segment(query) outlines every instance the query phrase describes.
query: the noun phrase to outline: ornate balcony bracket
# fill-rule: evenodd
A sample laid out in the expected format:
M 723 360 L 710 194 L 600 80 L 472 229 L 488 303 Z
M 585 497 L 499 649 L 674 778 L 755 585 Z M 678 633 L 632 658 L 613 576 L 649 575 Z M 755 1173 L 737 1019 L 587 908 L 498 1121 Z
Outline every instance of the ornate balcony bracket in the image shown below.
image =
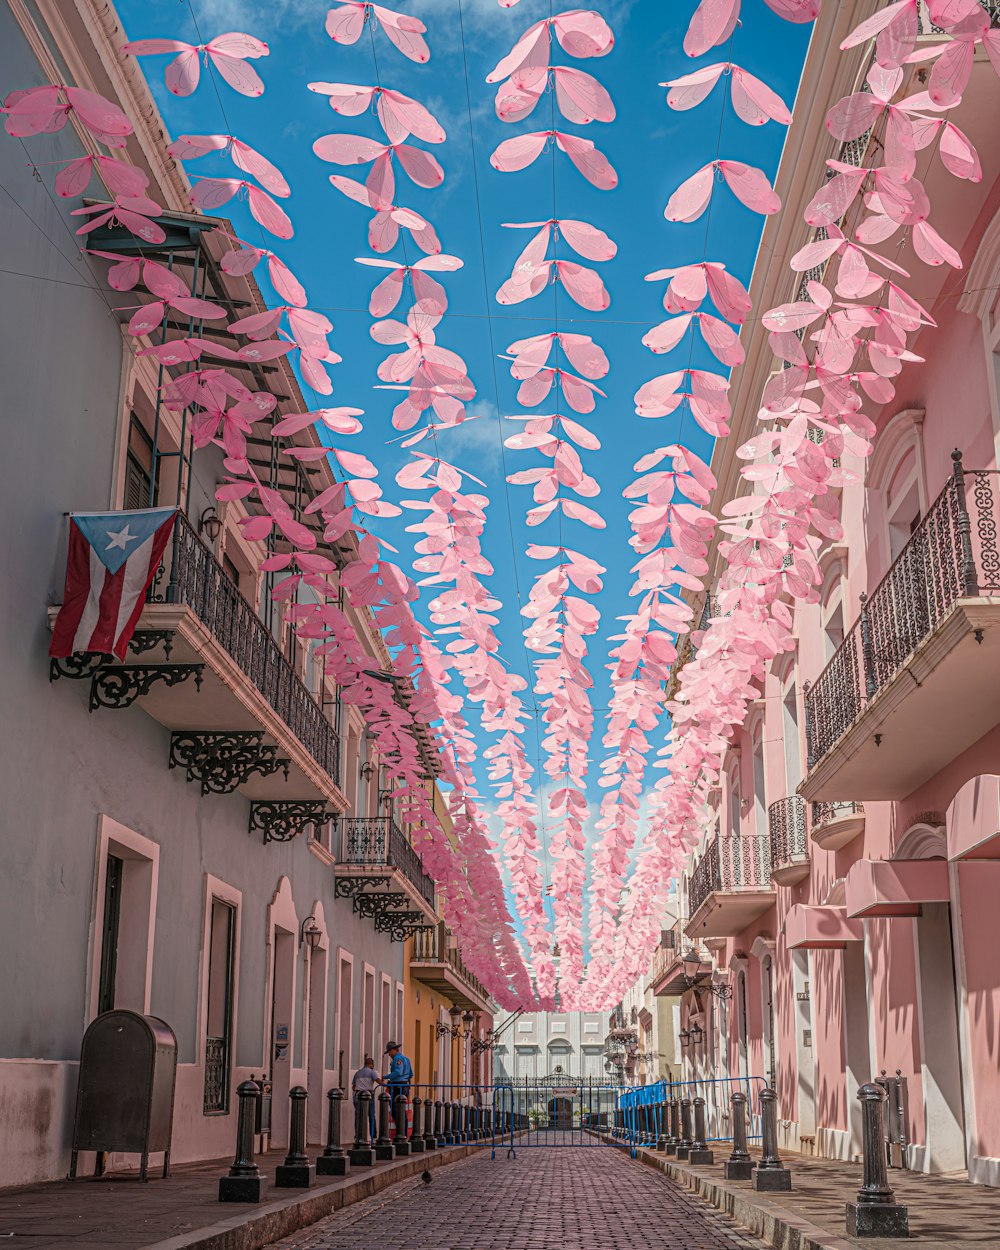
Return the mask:
M 365 918 L 375 918 L 383 914 L 406 906 L 409 900 L 407 895 L 402 892 L 391 892 L 387 893 L 368 893 L 356 894 L 353 898 L 353 912 Z
M 162 682 L 169 687 L 173 687 L 193 677 L 197 688 L 201 688 L 205 664 L 180 664 L 144 665 L 99 665 L 92 670 L 89 708 L 92 712 L 101 707 L 112 709 L 121 709 L 129 707 L 139 698 L 149 693 L 154 684 Z
M 90 678 L 98 668 L 111 666 L 117 661 L 113 655 L 99 652 L 76 652 L 67 657 L 50 659 L 50 681 L 56 681 L 61 677 L 77 680 Z M 169 661 L 175 631 L 164 629 L 136 631 L 128 643 L 128 650 L 135 655 L 144 654 L 163 644 L 165 657 Z
M 334 816 L 324 801 L 252 801 L 250 806 L 249 833 L 262 832 L 265 845 L 271 841 L 282 842 L 291 841 L 309 825 L 323 825 Z
M 426 923 L 426 918 L 422 912 L 413 910 L 398 912 L 385 912 L 374 917 L 374 924 L 377 932 L 389 934 L 391 941 L 398 942 L 404 941 L 417 931 L 435 927 Z
M 283 771 L 287 781 L 290 761 L 277 756 L 277 747 L 263 743 L 264 731 L 216 732 L 176 731 L 171 734 L 169 767 L 185 767 L 188 781 L 200 781 L 202 793 L 229 794 L 256 773 L 265 777 Z
M 129 650 L 136 655 L 144 654 L 154 649 L 159 645 L 163 646 L 166 659 L 169 660 L 173 645 L 174 631 L 167 629 L 136 631 L 129 643 Z
M 351 877 L 336 877 L 334 887 L 336 896 L 342 898 L 354 897 L 362 894 L 367 891 L 375 891 L 390 883 L 391 877 L 387 875 L 383 876 Z
M 67 657 L 57 658 L 50 658 L 50 670 L 49 675 L 50 683 L 62 678 L 77 680 L 92 678 L 95 670 L 107 664 L 110 657 L 101 653 L 76 652 Z

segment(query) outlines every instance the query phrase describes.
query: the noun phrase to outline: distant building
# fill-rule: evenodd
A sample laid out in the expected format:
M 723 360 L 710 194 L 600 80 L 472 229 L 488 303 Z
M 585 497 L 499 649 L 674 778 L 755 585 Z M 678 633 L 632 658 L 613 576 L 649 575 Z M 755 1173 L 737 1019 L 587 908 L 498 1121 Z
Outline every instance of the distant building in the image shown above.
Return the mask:
M 608 1027 L 608 1013 L 558 1012 L 541 1012 L 521 1015 L 504 1034 L 495 1051 L 494 1058 L 496 1079 L 548 1081 L 556 1085 L 565 1077 L 593 1078 L 596 1082 L 606 1077 L 604 1062 L 604 1042 Z

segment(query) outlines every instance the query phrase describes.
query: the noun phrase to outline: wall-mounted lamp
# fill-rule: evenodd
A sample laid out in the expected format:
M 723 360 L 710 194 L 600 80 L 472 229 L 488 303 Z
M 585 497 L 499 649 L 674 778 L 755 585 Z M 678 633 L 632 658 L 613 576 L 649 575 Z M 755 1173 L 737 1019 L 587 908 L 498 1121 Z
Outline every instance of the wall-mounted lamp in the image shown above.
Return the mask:
M 705 985 L 698 983 L 702 980 L 703 975 L 700 970 L 702 961 L 699 952 L 693 947 L 689 947 L 682 957 L 682 968 L 687 988 L 697 987 L 699 991 L 707 991 L 724 1002 L 732 997 L 732 987 L 727 984 L 710 983 Z
M 315 950 L 322 936 L 322 933 L 315 920 L 315 916 L 311 914 L 304 918 L 300 928 L 299 941 L 300 948 L 304 942 L 308 942 L 310 950 Z
M 361 766 L 359 772 L 361 778 L 368 782 L 376 775 L 376 767 L 372 762 L 367 760 Z
M 205 535 L 212 544 L 217 540 L 223 528 L 223 524 L 214 506 L 209 506 L 202 513 L 199 519 L 199 532 Z
M 690 1038 L 692 1045 L 698 1046 L 703 1040 L 705 1035 L 703 1030 L 699 1024 L 692 1025 L 690 1032 Z
M 678 1039 L 682 1048 L 687 1046 L 690 1042 L 691 1038 L 691 1032 L 687 1028 L 679 1030 Z

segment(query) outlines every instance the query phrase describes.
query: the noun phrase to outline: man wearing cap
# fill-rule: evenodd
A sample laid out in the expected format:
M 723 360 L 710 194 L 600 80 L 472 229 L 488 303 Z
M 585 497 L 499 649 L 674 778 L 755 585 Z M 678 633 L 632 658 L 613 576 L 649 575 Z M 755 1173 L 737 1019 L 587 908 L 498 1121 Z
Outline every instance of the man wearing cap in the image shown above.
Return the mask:
M 401 1094 L 408 1099 L 413 1075 L 413 1068 L 409 1058 L 404 1055 L 398 1042 L 390 1040 L 386 1047 L 386 1052 L 390 1057 L 390 1069 L 385 1078 L 394 1106 L 396 1095 Z

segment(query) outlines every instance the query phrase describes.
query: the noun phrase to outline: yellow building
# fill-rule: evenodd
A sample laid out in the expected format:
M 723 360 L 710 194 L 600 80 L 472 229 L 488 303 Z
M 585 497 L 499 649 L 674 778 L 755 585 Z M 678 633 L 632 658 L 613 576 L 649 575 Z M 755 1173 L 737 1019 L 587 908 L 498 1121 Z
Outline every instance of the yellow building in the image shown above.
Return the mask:
M 407 942 L 404 963 L 404 1048 L 413 1065 L 415 1085 L 453 1088 L 459 1098 L 458 1087 L 492 1083 L 492 1053 L 482 1045 L 494 1023 L 494 1005 L 485 987 L 465 968 L 456 940 L 442 919 L 433 929 L 418 932 Z M 435 784 L 433 788 L 434 809 L 447 836 L 454 841 L 452 824 L 443 795 Z M 423 1099 L 425 1092 L 417 1089 L 414 1093 Z

